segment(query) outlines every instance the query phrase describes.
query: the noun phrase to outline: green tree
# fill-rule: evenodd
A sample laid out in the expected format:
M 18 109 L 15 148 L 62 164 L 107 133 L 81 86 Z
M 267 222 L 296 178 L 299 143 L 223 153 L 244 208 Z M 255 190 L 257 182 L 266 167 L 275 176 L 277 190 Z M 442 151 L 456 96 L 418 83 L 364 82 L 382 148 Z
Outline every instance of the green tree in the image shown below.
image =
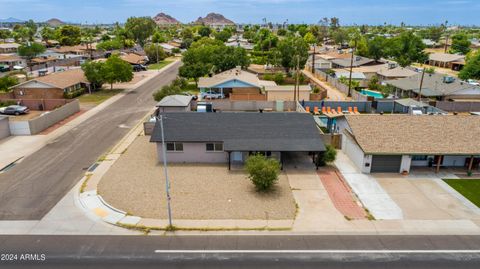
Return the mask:
M 149 37 L 153 35 L 154 31 L 155 31 L 156 25 L 152 18 L 148 17 L 129 17 L 125 25 L 125 29 L 129 34 L 139 45 L 143 47 L 146 41 Z
M 0 92 L 7 92 L 11 91 L 10 88 L 11 87 L 17 84 L 18 84 L 18 80 L 14 77 L 6 76 L 1 78 L 0 79 Z
M 370 90 L 377 91 L 379 91 L 381 85 L 379 84 L 379 80 L 377 76 L 375 74 L 374 77 L 373 75 L 369 81 L 368 85 L 368 89 Z
M 181 33 L 181 36 L 183 40 L 188 39 L 193 39 L 194 36 L 193 33 L 192 29 L 189 27 L 187 27 L 183 29 Z
M 310 45 L 313 45 L 317 43 L 317 40 L 315 36 L 310 32 L 309 32 L 307 33 L 306 33 L 304 37 L 303 36 L 305 42 Z
M 249 175 L 249 178 L 255 186 L 257 190 L 262 191 L 266 191 L 270 189 L 278 180 L 279 175 L 281 166 L 278 160 L 271 158 L 267 158 L 263 155 L 257 154 L 248 157 L 245 163 L 245 167 Z
M 121 59 L 118 55 L 111 55 L 107 60 L 103 66 L 102 70 L 103 78 L 105 82 L 110 84 L 113 90 L 113 84 L 119 82 L 130 82 L 133 78 L 133 70 L 131 65 L 125 61 Z
M 480 79 L 480 52 L 477 51 L 476 53 L 470 54 L 464 67 L 460 72 L 459 75 L 460 78 L 465 80 L 470 79 Z
M 202 26 L 198 31 L 198 34 L 202 37 L 209 37 L 211 33 L 211 28 L 206 26 Z
M 158 102 L 158 101 L 162 100 L 165 96 L 180 94 L 186 88 L 188 83 L 185 79 L 181 78 L 176 78 L 171 84 L 163 86 L 161 89 L 153 93 L 154 100 Z
M 84 72 L 84 74 L 94 90 L 99 89 L 101 89 L 102 86 L 105 82 L 105 68 L 104 70 L 105 63 L 101 62 L 89 61 L 82 65 L 82 69 Z
M 163 43 L 167 41 L 167 39 L 165 35 L 165 34 L 162 33 L 158 31 L 157 31 L 153 34 L 152 38 L 152 42 L 155 43 Z
M 98 43 L 96 47 L 99 50 L 107 51 L 116 50 L 122 49 L 124 46 L 122 45 L 124 45 L 122 41 L 118 39 L 111 39 L 109 40 L 108 40 Z
M 373 59 L 378 62 L 380 59 L 386 56 L 386 50 L 385 45 L 386 47 L 386 41 L 385 37 L 381 36 L 377 36 L 367 42 L 367 54 L 366 56 Z
M 43 53 L 46 49 L 45 48 L 42 44 L 33 42 L 34 43 L 28 43 L 25 45 L 21 45 L 18 49 L 18 55 L 22 56 L 27 58 L 29 66 L 31 65 L 31 60 L 39 54 Z
M 151 63 L 155 63 L 159 62 L 163 60 L 167 57 L 167 55 L 162 47 L 159 45 L 151 43 L 151 44 L 146 45 L 144 48 L 145 52 L 149 59 L 150 64 Z
M 0 29 L 0 40 L 5 41 L 5 39 L 10 38 L 12 35 L 13 34 L 9 31 L 11 30 L 5 29 Z
M 421 39 L 417 36 L 411 31 L 405 31 L 398 36 L 392 39 L 390 45 L 390 49 L 389 53 L 391 57 L 393 57 L 398 64 L 403 67 L 406 67 L 410 65 L 415 62 L 422 63 L 422 64 L 429 58 L 424 51 L 425 47 Z
M 466 55 L 470 50 L 470 46 L 471 44 L 469 40 L 467 35 L 463 33 L 460 33 L 453 36 L 452 37 L 452 45 L 450 51 L 453 53 L 460 53 Z
M 49 42 L 47 41 L 52 40 L 56 39 L 55 30 L 49 27 L 43 27 L 41 31 L 40 32 L 42 39 L 45 42 Z
M 279 42 L 278 49 L 281 59 L 280 64 L 286 69 L 287 73 L 293 68 L 296 68 L 298 63 L 300 69 L 303 69 L 308 59 L 308 46 L 306 42 L 300 37 L 289 37 L 284 39 Z
M 337 153 L 336 149 L 331 145 L 327 144 L 329 145 L 326 145 L 326 151 L 320 153 L 316 160 L 316 165 L 317 167 L 322 166 L 324 166 L 335 161 Z
M 224 30 L 217 32 L 215 32 L 214 36 L 216 37 L 214 38 L 223 42 L 227 42 L 228 40 L 232 35 L 230 31 L 224 29 Z
M 81 42 L 81 30 L 79 27 L 70 25 L 65 25 L 57 29 L 57 31 L 56 35 L 61 46 L 70 46 L 79 45 Z

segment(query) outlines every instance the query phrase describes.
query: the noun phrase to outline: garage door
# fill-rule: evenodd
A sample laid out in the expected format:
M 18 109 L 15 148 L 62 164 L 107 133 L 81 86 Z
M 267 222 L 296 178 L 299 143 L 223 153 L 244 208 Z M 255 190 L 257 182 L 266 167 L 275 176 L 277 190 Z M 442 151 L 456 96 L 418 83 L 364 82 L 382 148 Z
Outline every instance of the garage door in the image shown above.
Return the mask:
M 372 163 L 371 170 L 372 173 L 379 172 L 392 172 L 399 173 L 401 164 L 402 156 L 400 155 L 374 155 L 372 159 Z

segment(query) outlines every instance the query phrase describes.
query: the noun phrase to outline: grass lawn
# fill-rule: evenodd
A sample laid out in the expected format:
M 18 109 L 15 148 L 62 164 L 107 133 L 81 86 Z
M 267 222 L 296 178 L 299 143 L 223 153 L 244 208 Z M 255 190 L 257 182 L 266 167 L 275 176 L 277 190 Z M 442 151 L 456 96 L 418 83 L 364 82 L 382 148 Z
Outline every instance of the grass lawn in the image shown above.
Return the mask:
M 158 63 L 154 64 L 152 64 L 148 65 L 148 69 L 151 70 L 156 70 L 160 69 L 173 62 L 174 61 L 169 60 L 165 60 Z
M 98 91 L 91 94 L 84 94 L 78 98 L 81 104 L 82 103 L 93 103 L 98 105 L 111 97 L 123 91 L 123 89 L 114 89 L 112 90 L 108 89 L 104 89 L 99 91 Z
M 480 179 L 444 179 L 445 182 L 460 193 L 466 198 L 479 207 L 480 207 Z

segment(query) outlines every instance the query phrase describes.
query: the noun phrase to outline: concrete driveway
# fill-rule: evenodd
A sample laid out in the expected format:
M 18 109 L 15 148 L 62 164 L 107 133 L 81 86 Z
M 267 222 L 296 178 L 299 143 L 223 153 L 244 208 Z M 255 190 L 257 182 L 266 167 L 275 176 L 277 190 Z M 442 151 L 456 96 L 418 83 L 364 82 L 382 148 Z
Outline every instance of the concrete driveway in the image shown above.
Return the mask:
M 383 188 L 397 204 L 402 210 L 405 219 L 439 220 L 472 219 L 479 218 L 479 216 L 450 193 L 439 185 L 433 178 L 411 178 L 393 174 L 374 174 L 374 176 Z

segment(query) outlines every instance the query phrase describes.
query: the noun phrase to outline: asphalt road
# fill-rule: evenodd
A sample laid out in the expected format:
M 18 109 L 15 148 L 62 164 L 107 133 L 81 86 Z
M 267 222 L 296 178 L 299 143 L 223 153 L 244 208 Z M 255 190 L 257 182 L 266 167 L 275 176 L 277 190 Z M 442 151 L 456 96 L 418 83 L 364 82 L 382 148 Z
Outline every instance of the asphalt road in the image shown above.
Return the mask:
M 180 63 L 176 63 L 173 67 L 158 75 L 98 113 L 67 133 L 61 136 L 27 158 L 4 173 L 0 174 L 0 220 L 39 220 L 82 178 L 86 169 L 118 142 L 155 104 L 152 93 L 175 78 L 177 74 Z
M 387 268 L 480 268 L 480 236 L 316 236 L 312 235 L 298 236 L 275 236 L 270 236 L 0 236 L 0 254 L 9 260 L 0 261 L 0 268 L 174 268 Z M 25 260 L 34 258 L 37 260 Z

